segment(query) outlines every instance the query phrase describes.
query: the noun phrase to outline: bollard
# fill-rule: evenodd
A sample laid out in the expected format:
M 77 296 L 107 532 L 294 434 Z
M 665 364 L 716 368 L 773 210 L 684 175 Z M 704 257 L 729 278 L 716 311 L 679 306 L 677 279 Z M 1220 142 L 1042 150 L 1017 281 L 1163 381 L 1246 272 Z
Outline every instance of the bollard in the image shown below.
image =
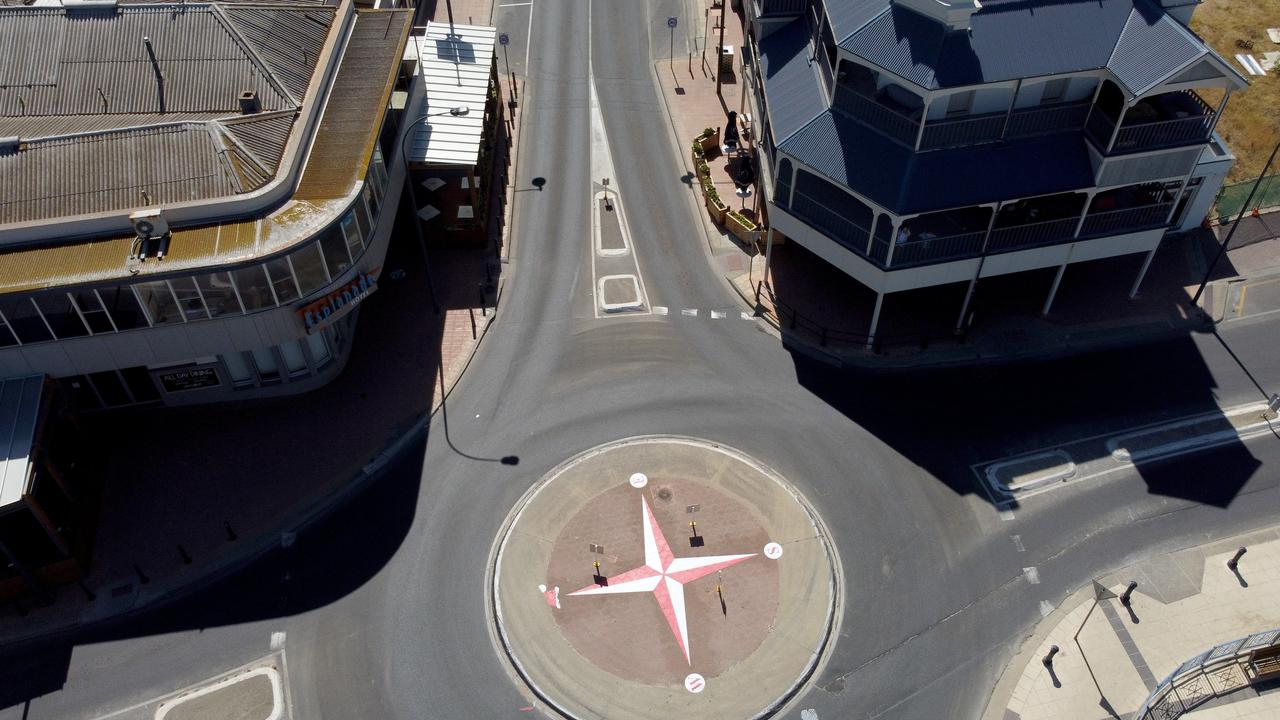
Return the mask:
M 1138 582 L 1130 580 L 1126 589 L 1119 598 L 1122 605 L 1128 607 L 1131 603 L 1131 596 L 1133 592 L 1138 586 Z
M 180 557 L 183 563 L 184 564 L 188 565 L 192 563 L 192 558 L 188 552 L 182 544 L 178 544 L 177 549 Z
M 1234 571 L 1238 568 L 1239 561 L 1243 555 L 1247 552 L 1247 548 L 1242 546 L 1235 553 L 1232 558 L 1227 561 L 1227 567 Z
M 228 541 L 236 541 L 238 537 L 230 525 L 229 521 L 224 521 L 224 529 L 226 533 Z
M 1055 645 L 1052 645 L 1045 656 L 1043 657 L 1042 662 L 1044 666 L 1048 667 L 1052 666 L 1054 657 L 1060 650 L 1059 646 Z

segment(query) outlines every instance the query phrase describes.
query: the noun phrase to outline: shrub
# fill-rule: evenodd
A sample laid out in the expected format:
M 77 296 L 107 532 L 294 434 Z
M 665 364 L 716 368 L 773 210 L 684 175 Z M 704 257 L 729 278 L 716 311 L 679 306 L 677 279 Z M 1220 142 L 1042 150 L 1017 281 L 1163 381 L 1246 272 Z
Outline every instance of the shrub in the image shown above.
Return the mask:
M 702 138 L 707 138 L 713 136 L 716 132 L 714 128 L 710 127 L 704 128 L 704 129 L 699 137 Z

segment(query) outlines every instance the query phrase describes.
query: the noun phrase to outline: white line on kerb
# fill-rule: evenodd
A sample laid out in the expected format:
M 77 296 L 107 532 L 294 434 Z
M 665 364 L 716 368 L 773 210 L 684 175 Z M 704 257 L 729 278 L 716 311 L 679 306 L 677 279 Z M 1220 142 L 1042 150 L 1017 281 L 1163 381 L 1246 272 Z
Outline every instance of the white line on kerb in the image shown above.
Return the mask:
M 709 313 L 712 319 L 721 319 L 726 317 L 727 312 L 713 310 Z
M 653 306 L 652 309 L 653 314 L 658 315 L 664 316 L 668 314 L 669 310 L 666 306 Z
M 696 317 L 698 314 L 698 309 L 694 308 L 685 308 L 681 310 L 681 315 L 689 317 Z

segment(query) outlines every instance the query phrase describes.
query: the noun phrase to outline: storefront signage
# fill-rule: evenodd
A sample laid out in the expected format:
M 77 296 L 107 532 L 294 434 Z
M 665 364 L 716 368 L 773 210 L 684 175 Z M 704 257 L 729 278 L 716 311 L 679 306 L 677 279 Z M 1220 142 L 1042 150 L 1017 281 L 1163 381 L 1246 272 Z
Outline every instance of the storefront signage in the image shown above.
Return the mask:
M 322 298 L 299 308 L 297 312 L 309 334 L 319 331 L 351 311 L 370 294 L 376 289 L 377 277 L 377 268 L 367 273 L 362 273 L 344 286 Z
M 176 392 L 221 386 L 221 381 L 214 367 L 197 367 L 156 373 L 158 378 L 166 392 Z

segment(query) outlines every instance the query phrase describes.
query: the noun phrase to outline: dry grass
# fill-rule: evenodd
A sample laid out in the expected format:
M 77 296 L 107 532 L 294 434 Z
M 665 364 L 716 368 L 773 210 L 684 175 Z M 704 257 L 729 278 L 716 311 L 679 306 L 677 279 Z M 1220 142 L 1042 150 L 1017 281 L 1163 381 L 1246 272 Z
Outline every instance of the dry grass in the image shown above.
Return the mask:
M 1226 182 L 1239 182 L 1257 177 L 1280 136 L 1280 67 L 1265 76 L 1250 77 L 1251 85 L 1246 91 L 1234 93 L 1217 128 L 1238 159 Z M 1280 0 L 1205 0 L 1192 17 L 1191 28 L 1236 69 L 1243 72 L 1233 56 L 1238 53 L 1251 53 L 1261 61 L 1263 52 L 1280 50 L 1280 46 L 1269 39 L 1265 28 L 1280 27 Z M 1215 105 L 1221 98 L 1220 91 L 1201 91 L 1204 100 Z M 1244 50 L 1236 46 L 1236 40 L 1253 40 L 1253 50 Z

